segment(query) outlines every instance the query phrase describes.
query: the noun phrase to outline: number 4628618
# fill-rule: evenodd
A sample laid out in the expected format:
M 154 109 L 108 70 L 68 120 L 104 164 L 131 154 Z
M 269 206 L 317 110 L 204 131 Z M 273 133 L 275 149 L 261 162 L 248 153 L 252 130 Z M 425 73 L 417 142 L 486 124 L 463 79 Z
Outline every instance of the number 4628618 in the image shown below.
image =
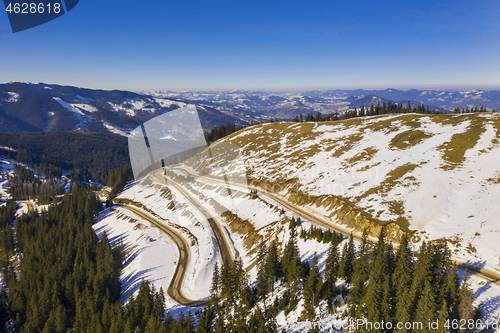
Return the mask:
M 53 3 L 55 4 L 47 3 L 49 4 L 39 3 L 9 3 L 5 10 L 9 13 L 13 13 L 18 14 L 18 13 L 25 14 L 43 14 L 46 10 L 49 14 L 52 12 L 58 14 L 61 10 L 61 3 Z

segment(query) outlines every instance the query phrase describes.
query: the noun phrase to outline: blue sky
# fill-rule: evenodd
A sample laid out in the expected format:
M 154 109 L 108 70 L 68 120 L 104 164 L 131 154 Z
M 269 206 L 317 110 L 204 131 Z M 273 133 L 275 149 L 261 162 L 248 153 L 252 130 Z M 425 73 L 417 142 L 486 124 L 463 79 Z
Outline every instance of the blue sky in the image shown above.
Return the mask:
M 139 90 L 218 90 L 235 89 L 290 90 L 348 88 L 479 88 L 500 89 L 500 4 L 497 0 L 487 1 L 476 0 L 430 1 L 426 0 L 372 1 L 258 1 L 179 1 L 81 0 L 74 9 L 56 20 L 24 32 L 12 34 L 6 13 L 0 14 L 0 82 L 25 81 L 65 84 L 93 88 Z

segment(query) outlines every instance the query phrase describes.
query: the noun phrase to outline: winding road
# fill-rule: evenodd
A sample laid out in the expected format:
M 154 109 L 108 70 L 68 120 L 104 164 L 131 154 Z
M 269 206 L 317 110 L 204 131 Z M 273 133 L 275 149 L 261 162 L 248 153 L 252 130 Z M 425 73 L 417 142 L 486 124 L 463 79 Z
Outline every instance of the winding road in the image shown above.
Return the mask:
M 182 291 L 182 285 L 184 280 L 190 257 L 189 247 L 184 238 L 176 231 L 149 214 L 134 206 L 115 202 L 115 204 L 130 211 L 142 219 L 149 222 L 153 226 L 168 235 L 175 243 L 179 250 L 179 259 L 173 276 L 167 291 L 167 295 L 174 300 L 183 305 L 194 307 L 201 307 L 206 305 L 208 301 L 202 300 L 192 300 L 185 296 Z M 203 215 L 208 221 L 213 234 L 216 240 L 218 249 L 221 254 L 223 261 L 233 262 L 236 252 L 232 244 L 228 241 L 229 236 L 225 234 L 224 230 L 213 216 L 188 192 L 175 182 L 171 180 L 167 180 L 162 174 L 163 169 L 153 172 L 149 175 L 152 180 L 163 185 L 168 185 L 174 187 L 184 198 L 189 204 Z
M 149 222 L 152 226 L 157 228 L 169 236 L 176 244 L 179 250 L 179 260 L 173 276 L 167 291 L 167 295 L 174 300 L 183 305 L 195 307 L 201 307 L 206 305 L 208 301 L 200 300 L 192 300 L 185 296 L 182 291 L 182 286 L 189 261 L 189 248 L 187 243 L 179 233 L 166 225 L 147 213 L 136 207 L 125 204 L 120 204 L 120 206 L 132 212 L 139 217 Z M 150 173 L 150 178 L 154 181 L 161 184 L 171 186 L 194 208 L 202 214 L 208 221 L 212 232 L 214 236 L 223 261 L 233 262 L 236 252 L 225 231 L 210 212 L 206 209 L 185 189 L 181 185 L 174 181 L 166 178 L 163 174 L 163 169 L 158 170 Z M 296 215 L 313 223 L 324 227 L 330 230 L 339 232 L 346 236 L 350 235 L 352 230 L 336 225 L 330 220 L 320 214 L 315 214 L 292 204 L 282 197 L 254 186 L 249 185 L 233 184 L 227 181 L 207 176 L 200 176 L 187 169 L 175 167 L 170 169 L 177 169 L 202 182 L 209 184 L 235 187 L 256 190 L 261 193 L 266 195 Z M 500 274 L 496 272 L 454 260 L 458 267 L 463 270 L 467 269 L 471 274 L 482 278 L 500 286 Z M 360 242 L 361 236 L 353 233 L 353 237 Z M 376 241 L 374 238 L 370 241 Z
M 148 214 L 133 206 L 120 204 L 118 205 L 130 211 L 142 219 L 149 222 L 152 226 L 157 228 L 169 236 L 176 244 L 179 250 L 179 259 L 173 276 L 167 291 L 168 296 L 183 305 L 197 307 L 205 306 L 208 301 L 197 300 L 199 301 L 192 300 L 185 296 L 182 291 L 182 286 L 189 260 L 189 249 L 187 243 L 182 236 L 173 229 L 167 226 Z
M 157 182 L 174 187 L 184 198 L 187 202 L 204 216 L 208 221 L 214 236 L 216 240 L 219 251 L 221 254 L 223 262 L 227 261 L 232 264 L 236 251 L 229 240 L 229 236 L 224 231 L 224 230 L 217 221 L 215 217 L 209 212 L 187 191 L 180 185 L 171 179 L 166 179 L 162 173 L 163 168 L 152 173 L 152 179 Z

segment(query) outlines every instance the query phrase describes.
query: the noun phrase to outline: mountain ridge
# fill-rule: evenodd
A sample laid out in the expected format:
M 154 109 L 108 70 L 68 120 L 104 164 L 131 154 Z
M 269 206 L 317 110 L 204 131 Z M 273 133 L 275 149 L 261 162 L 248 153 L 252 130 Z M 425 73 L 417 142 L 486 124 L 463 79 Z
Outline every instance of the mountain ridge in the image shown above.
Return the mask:
M 196 105 L 204 132 L 222 124 L 233 123 L 240 127 L 256 123 L 267 122 L 272 119 L 290 120 L 301 113 L 305 115 L 311 113 L 336 114 L 341 115 L 351 109 L 386 103 L 407 105 L 408 101 L 413 108 L 423 104 L 431 109 L 452 112 L 456 107 L 463 108 L 483 105 L 487 110 L 500 109 L 500 91 L 493 90 L 489 91 L 479 90 L 456 92 L 411 89 L 406 91 L 389 88 L 384 90 L 337 90 L 294 92 L 273 92 L 238 90 L 215 92 L 175 92 L 167 91 L 135 92 L 120 90 L 93 89 L 42 83 L 10 82 L 0 85 L 0 132 L 12 133 L 65 131 L 70 132 L 96 132 L 113 133 L 126 136 L 134 129 L 150 119 L 188 104 Z
M 109 91 L 39 83 L 28 83 L 14 82 L 0 85 L 0 131 L 17 133 L 24 132 L 68 131 L 87 132 L 109 132 L 126 136 L 132 130 L 143 123 L 159 115 L 187 105 L 189 101 L 161 98 L 139 94 L 134 92 L 118 90 Z M 226 110 L 218 110 L 205 103 L 196 102 L 201 123 L 205 131 L 221 124 L 234 123 L 240 126 L 249 124 L 256 117 L 244 117 Z

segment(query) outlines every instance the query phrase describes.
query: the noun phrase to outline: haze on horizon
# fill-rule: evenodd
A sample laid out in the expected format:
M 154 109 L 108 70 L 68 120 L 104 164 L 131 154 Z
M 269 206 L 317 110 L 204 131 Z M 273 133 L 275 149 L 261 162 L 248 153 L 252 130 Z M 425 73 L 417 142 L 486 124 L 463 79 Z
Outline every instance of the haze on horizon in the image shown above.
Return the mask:
M 1 61 L 2 67 L 0 78 L 2 82 L 17 81 L 40 82 L 110 90 L 225 91 L 229 90 L 294 91 L 344 89 L 426 89 L 439 90 L 500 89 L 500 14 L 500 4 L 493 0 L 473 1 L 387 1 L 314 2 L 218 1 L 206 2 L 198 1 L 138 3 L 129 0 L 100 2 L 96 0 L 85 0 L 67 15 L 39 27 L 16 34 L 11 33 L 6 14 L 0 14 Z

